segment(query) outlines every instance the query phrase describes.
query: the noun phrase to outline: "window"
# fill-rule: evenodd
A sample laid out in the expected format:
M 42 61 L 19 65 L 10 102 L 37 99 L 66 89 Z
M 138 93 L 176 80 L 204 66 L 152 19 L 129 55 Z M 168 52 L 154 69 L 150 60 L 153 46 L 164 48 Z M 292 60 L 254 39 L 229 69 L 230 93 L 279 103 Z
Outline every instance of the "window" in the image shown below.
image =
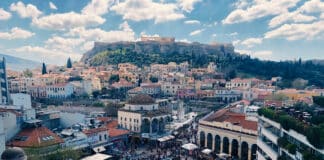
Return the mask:
M 102 141 L 102 137 L 103 136 L 99 135 L 99 141 Z
M 104 137 L 106 141 L 107 139 L 107 135 L 105 133 Z

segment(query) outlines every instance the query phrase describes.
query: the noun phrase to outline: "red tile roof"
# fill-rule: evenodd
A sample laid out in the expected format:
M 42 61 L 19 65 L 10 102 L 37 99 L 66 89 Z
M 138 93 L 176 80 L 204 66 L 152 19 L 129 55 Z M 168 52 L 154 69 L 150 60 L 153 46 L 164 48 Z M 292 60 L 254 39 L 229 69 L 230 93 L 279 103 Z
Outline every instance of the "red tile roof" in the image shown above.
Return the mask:
M 204 120 L 208 121 L 225 122 L 229 122 L 233 124 L 238 125 L 245 129 L 255 130 L 256 132 L 257 128 L 257 122 L 254 121 L 246 120 L 246 118 L 245 114 L 237 113 L 233 112 L 228 109 L 222 109 L 211 115 Z
M 85 130 L 82 132 L 89 136 L 90 135 L 91 135 L 95 133 L 104 132 L 102 131 L 107 131 L 107 128 L 103 127 L 98 127 L 100 128 L 96 128 Z
M 58 136 L 47 128 L 45 127 L 40 127 L 36 128 L 27 128 L 20 131 L 11 142 L 7 143 L 11 146 L 20 147 L 37 147 L 35 148 L 41 147 L 45 147 L 54 145 L 58 144 L 63 143 L 63 140 Z
M 116 120 L 114 120 L 112 121 L 108 123 L 107 123 L 106 127 L 109 129 L 117 128 L 118 126 L 118 121 Z
M 118 129 L 114 128 L 112 128 L 108 130 L 109 132 L 109 137 L 116 137 L 129 134 L 129 131 L 127 130 Z

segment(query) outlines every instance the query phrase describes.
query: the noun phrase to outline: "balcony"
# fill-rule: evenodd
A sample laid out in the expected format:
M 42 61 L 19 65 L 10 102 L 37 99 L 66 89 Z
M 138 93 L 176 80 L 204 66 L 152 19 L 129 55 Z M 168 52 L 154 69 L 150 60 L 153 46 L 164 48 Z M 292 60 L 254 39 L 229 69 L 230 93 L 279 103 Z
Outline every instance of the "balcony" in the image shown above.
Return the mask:
M 266 137 L 275 144 L 277 144 L 277 142 L 279 137 L 272 132 L 267 128 L 262 128 L 261 133 L 263 135 Z
M 278 155 L 277 151 L 274 150 L 271 146 L 271 144 L 267 144 L 267 142 L 264 142 L 262 139 L 258 138 L 257 143 L 258 147 L 262 149 L 271 159 L 277 159 Z

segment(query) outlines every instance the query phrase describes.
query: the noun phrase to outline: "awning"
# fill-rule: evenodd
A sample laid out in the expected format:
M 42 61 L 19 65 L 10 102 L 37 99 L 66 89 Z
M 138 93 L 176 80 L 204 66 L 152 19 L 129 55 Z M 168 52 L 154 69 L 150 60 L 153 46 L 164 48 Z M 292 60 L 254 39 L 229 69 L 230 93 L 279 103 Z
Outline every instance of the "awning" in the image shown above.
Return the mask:
M 104 146 L 101 146 L 93 148 L 93 151 L 97 153 L 98 153 L 102 152 L 106 150 Z
M 97 154 L 86 157 L 80 160 L 105 160 L 113 157 L 110 155 L 103 154 L 99 153 L 95 153 Z
M 201 151 L 203 152 L 201 153 L 208 154 L 209 154 L 213 151 L 209 149 L 205 149 Z
M 183 148 L 190 151 L 190 150 L 194 150 L 198 148 L 198 146 L 194 144 L 190 143 L 182 145 L 182 149 Z
M 163 142 L 168 141 L 175 138 L 174 136 L 170 135 L 166 136 L 165 136 L 158 139 L 159 142 Z

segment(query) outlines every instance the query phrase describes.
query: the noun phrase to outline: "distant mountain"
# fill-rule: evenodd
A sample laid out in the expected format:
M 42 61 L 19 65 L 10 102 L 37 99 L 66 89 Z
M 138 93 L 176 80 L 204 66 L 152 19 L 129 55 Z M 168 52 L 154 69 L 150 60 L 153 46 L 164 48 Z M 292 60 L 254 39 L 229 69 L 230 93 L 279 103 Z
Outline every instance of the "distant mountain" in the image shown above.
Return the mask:
M 4 54 L 0 54 L 0 58 L 5 57 L 6 61 L 7 68 L 13 70 L 17 71 L 21 71 L 27 69 L 33 69 L 37 67 L 41 66 L 41 63 L 30 60 L 25 59 L 12 56 Z
M 324 60 L 316 59 L 312 60 L 309 61 L 311 61 L 315 64 L 324 65 Z

